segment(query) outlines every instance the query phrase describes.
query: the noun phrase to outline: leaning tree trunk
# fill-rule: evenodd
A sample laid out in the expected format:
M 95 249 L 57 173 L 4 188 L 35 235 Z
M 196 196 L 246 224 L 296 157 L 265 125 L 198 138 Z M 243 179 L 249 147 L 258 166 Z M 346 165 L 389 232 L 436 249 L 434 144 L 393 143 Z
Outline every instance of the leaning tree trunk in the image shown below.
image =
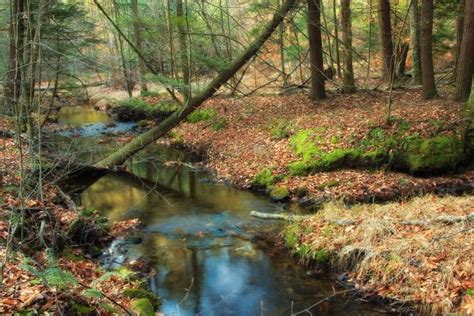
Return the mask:
M 474 1 L 466 1 L 464 16 L 464 23 L 463 34 L 461 43 L 459 60 L 457 72 L 456 85 L 456 93 L 455 98 L 459 101 L 466 101 L 469 97 L 473 78 L 474 70 Z
M 320 15 L 321 15 L 320 6 L 321 0 L 307 0 L 308 10 L 308 33 L 310 52 L 311 85 L 310 99 L 314 100 L 318 100 L 326 98 L 325 92 L 324 81 L 325 81 L 323 69 L 322 41 L 321 30 L 321 22 Z
M 437 95 L 435 83 L 432 50 L 432 38 L 433 16 L 433 0 L 422 0 L 421 17 L 420 41 L 422 70 L 422 93 L 424 99 L 430 99 Z
M 347 93 L 351 93 L 355 91 L 355 84 L 353 68 L 352 51 L 352 30 L 351 17 L 350 0 L 341 0 L 341 24 L 343 47 L 344 68 L 343 77 L 343 92 Z
M 383 66 L 382 71 L 382 75 L 383 79 L 387 82 L 391 82 L 393 74 L 394 68 L 394 53 L 392 37 L 391 22 L 391 18 L 390 5 L 389 0 L 379 0 L 379 25 L 380 29 L 379 33 L 380 37 L 381 49 Z
M 215 79 L 211 81 L 201 93 L 191 98 L 184 108 L 176 112 L 164 121 L 159 124 L 148 131 L 138 136 L 119 150 L 97 163 L 96 166 L 114 166 L 122 164 L 130 157 L 156 140 L 164 135 L 188 116 L 192 112 L 208 99 L 255 55 L 270 36 L 282 21 L 287 13 L 294 7 L 296 0 L 286 0 L 273 16 L 272 20 L 268 23 L 258 37 L 249 45 L 247 49 L 228 66 L 219 73 Z
M 412 51 L 412 82 L 416 85 L 420 85 L 422 81 L 421 72 L 420 42 L 420 30 L 418 6 L 418 0 L 412 0 L 410 8 L 410 36 Z

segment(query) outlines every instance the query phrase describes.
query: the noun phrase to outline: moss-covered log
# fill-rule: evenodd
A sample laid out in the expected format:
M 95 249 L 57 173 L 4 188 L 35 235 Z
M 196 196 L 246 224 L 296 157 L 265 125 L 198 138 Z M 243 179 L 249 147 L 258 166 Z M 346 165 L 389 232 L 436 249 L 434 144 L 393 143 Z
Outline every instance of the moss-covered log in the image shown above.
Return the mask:
M 273 16 L 272 20 L 268 23 L 258 37 L 249 45 L 247 49 L 226 68 L 220 72 L 216 78 L 210 82 L 206 88 L 199 94 L 191 98 L 182 110 L 176 112 L 161 123 L 144 133 L 138 136 L 122 148 L 106 158 L 98 162 L 96 166 L 110 166 L 119 165 L 123 163 L 130 157 L 165 134 L 182 121 L 191 113 L 214 94 L 217 90 L 231 78 L 254 56 L 283 20 L 285 15 L 295 6 L 297 0 L 286 0 Z

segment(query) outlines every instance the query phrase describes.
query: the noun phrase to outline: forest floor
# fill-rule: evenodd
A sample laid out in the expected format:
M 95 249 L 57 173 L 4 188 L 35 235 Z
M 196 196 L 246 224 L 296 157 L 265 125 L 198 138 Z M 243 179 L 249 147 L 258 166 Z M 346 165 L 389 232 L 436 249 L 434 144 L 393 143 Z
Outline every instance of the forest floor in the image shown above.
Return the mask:
M 362 92 L 354 95 L 332 95 L 326 100 L 316 103 L 311 102 L 306 95 L 276 96 L 260 96 L 235 99 L 212 99 L 204 105 L 204 109 L 214 109 L 217 113 L 217 121 L 223 117 L 226 126 L 216 131 L 213 121 L 205 121 L 181 124 L 176 130 L 174 136 L 187 145 L 204 150 L 207 157 L 206 166 L 216 172 L 218 176 L 241 187 L 247 188 L 251 186 L 256 175 L 270 167 L 274 175 L 286 173 L 288 165 L 299 159 L 292 149 L 289 136 L 303 129 L 311 129 L 317 131 L 319 138 L 319 147 L 326 152 L 338 148 L 348 148 L 364 142 L 375 129 L 382 135 L 390 135 L 398 126 L 386 124 L 388 94 L 384 92 Z M 413 196 L 421 193 L 438 192 L 445 188 L 448 193 L 464 188 L 474 189 L 474 170 L 469 168 L 458 172 L 441 176 L 417 177 L 404 173 L 387 170 L 342 169 L 334 171 L 314 173 L 306 176 L 287 176 L 278 185 L 286 186 L 294 197 L 299 188 L 304 188 L 313 197 L 325 199 L 342 199 L 349 202 L 394 200 Z M 407 135 L 419 135 L 423 137 L 455 133 L 465 122 L 461 115 L 462 105 L 443 98 L 438 98 L 431 101 L 422 101 L 419 91 L 398 90 L 393 92 L 392 116 L 402 120 L 409 127 L 403 132 Z M 280 137 L 282 131 L 285 137 Z
M 280 177 L 276 185 L 288 190 L 290 199 L 297 202 L 318 201 L 318 212 L 303 223 L 289 225 L 284 237 L 289 248 L 307 262 L 327 261 L 337 270 L 347 272 L 344 284 L 351 284 L 366 294 L 395 299 L 399 308 L 418 306 L 426 313 L 459 311 L 466 314 L 474 312 L 473 255 L 474 230 L 472 218 L 465 217 L 474 212 L 474 200 L 472 195 L 439 197 L 428 194 L 472 194 L 474 187 L 474 169 L 469 164 L 441 175 L 417 176 L 387 168 L 341 168 L 332 171 L 293 175 L 288 171 L 290 164 L 301 159 L 300 153 L 296 152 L 293 137 L 302 131 L 309 130 L 318 137 L 313 138 L 321 152 L 330 152 L 336 149 L 361 148 L 369 149 L 394 135 L 400 139 L 411 136 L 424 138 L 459 135 L 469 121 L 463 113 L 463 105 L 452 101 L 449 95 L 429 101 L 422 100 L 420 90 L 393 90 L 391 110 L 392 122 L 387 123 L 389 93 L 380 91 L 364 91 L 351 95 L 332 95 L 322 102 L 311 102 L 305 93 L 284 96 L 270 95 L 235 98 L 214 98 L 206 102 L 194 117 L 183 123 L 171 133 L 171 142 L 184 144 L 205 157 L 204 166 L 215 172 L 218 178 L 243 188 L 255 187 L 256 178 L 262 174 L 269 179 Z M 456 216 L 462 220 L 448 224 L 437 220 L 439 216 Z M 151 106 L 164 102 L 158 96 L 143 99 Z M 371 203 L 393 201 L 385 205 Z M 336 226 L 335 222 L 350 223 Z
M 211 119 L 181 124 L 172 134 L 175 141 L 188 145 L 206 156 L 205 166 L 215 172 L 222 179 L 244 188 L 252 187 L 256 176 L 268 168 L 273 175 L 287 174 L 277 185 L 287 187 L 292 199 L 298 202 L 301 191 L 312 198 L 328 201 L 316 215 L 299 225 L 290 225 L 285 235 L 289 248 L 303 258 L 313 262 L 321 256 L 331 262 L 334 268 L 349 272 L 345 281 L 372 295 L 393 298 L 399 303 L 398 307 L 418 305 L 425 313 L 459 311 L 463 313 L 473 313 L 474 275 L 474 235 L 472 219 L 450 224 L 435 222 L 438 216 L 466 216 L 474 212 L 474 196 L 440 198 L 426 193 L 472 193 L 474 188 L 474 170 L 469 166 L 442 175 L 421 177 L 386 169 L 343 169 L 300 176 L 288 176 L 288 165 L 299 159 L 292 148 L 291 137 L 304 128 L 318 132 L 318 146 L 327 152 L 337 148 L 350 148 L 368 141 L 372 131 L 377 130 L 380 137 L 394 133 L 398 125 L 386 123 L 388 93 L 371 91 L 350 95 L 332 95 L 325 101 L 314 103 L 305 95 L 275 96 L 257 96 L 242 98 L 217 98 L 207 101 L 201 111 L 215 114 Z M 431 101 L 423 101 L 419 90 L 397 90 L 393 92 L 392 116 L 405 125 L 404 134 L 425 137 L 457 134 L 467 122 L 461 113 L 463 106 L 441 96 Z M 359 204 L 348 210 L 347 203 L 369 202 L 396 201 L 386 205 L 374 204 Z M 349 221 L 350 225 L 334 226 L 334 220 Z M 411 221 L 424 222 L 419 225 L 406 225 Z
M 25 169 L 26 178 L 33 181 L 20 182 L 20 151 L 13 139 L 3 138 L 0 150 L 0 279 L 0 315 L 12 315 L 18 312 L 37 314 L 49 313 L 66 315 L 96 313 L 103 315 L 122 314 L 131 309 L 137 308 L 134 299 L 139 297 L 136 293 L 149 293 L 139 290 L 141 283 L 134 275 L 133 267 L 125 267 L 113 272 L 107 272 L 98 262 L 97 255 L 101 253 L 101 248 L 114 238 L 122 236 L 135 229 L 140 223 L 136 220 L 124 221 L 110 225 L 96 213 L 76 206 L 58 187 L 45 180 L 43 184 L 43 197 L 33 192 L 40 192 L 28 186 L 38 182 L 31 170 Z M 29 160 L 25 149 L 22 154 L 24 161 Z M 21 198 L 19 195 L 23 188 L 26 195 Z M 60 255 L 53 255 L 53 249 Z

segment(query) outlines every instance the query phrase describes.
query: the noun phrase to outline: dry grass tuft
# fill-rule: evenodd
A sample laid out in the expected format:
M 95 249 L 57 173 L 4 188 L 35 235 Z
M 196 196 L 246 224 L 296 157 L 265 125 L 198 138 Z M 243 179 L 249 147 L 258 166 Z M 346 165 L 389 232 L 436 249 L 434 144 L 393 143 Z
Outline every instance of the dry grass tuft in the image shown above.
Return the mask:
M 450 223 L 435 221 L 444 217 L 464 217 L 474 212 L 474 196 L 454 197 L 440 197 L 428 195 L 406 202 L 381 205 L 360 205 L 347 210 L 341 203 L 328 203 L 323 210 L 301 224 L 306 232 L 298 235 L 300 244 L 309 246 L 314 250 L 327 250 L 332 256 L 332 263 L 338 268 L 351 271 L 352 279 L 365 291 L 403 301 L 414 302 L 430 313 L 445 313 L 461 307 L 463 296 L 474 288 L 474 222 L 466 220 Z M 339 224 L 341 219 L 345 220 L 343 225 Z

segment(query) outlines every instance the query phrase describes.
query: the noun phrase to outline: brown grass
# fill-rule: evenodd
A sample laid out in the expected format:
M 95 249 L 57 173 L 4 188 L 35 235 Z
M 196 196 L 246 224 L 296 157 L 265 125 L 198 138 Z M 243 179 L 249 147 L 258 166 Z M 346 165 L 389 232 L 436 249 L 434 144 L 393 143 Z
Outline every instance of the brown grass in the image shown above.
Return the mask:
M 384 205 L 361 205 L 348 209 L 337 203 L 327 204 L 324 209 L 300 225 L 306 233 L 299 234 L 299 242 L 310 247 L 315 251 L 323 249 L 332 254 L 332 263 L 341 270 L 350 270 L 352 279 L 365 291 L 402 301 L 414 302 L 423 307 L 423 312 L 432 314 L 451 312 L 462 305 L 461 300 L 466 291 L 474 288 L 474 223 L 470 221 L 463 221 L 447 225 L 431 221 L 444 215 L 465 216 L 474 212 L 474 196 L 454 197 L 438 197 L 429 195 L 424 197 L 414 199 L 406 203 L 392 203 Z M 429 224 L 424 226 L 404 225 L 400 222 L 421 220 Z M 356 221 L 351 225 L 334 225 L 336 219 L 348 219 Z

